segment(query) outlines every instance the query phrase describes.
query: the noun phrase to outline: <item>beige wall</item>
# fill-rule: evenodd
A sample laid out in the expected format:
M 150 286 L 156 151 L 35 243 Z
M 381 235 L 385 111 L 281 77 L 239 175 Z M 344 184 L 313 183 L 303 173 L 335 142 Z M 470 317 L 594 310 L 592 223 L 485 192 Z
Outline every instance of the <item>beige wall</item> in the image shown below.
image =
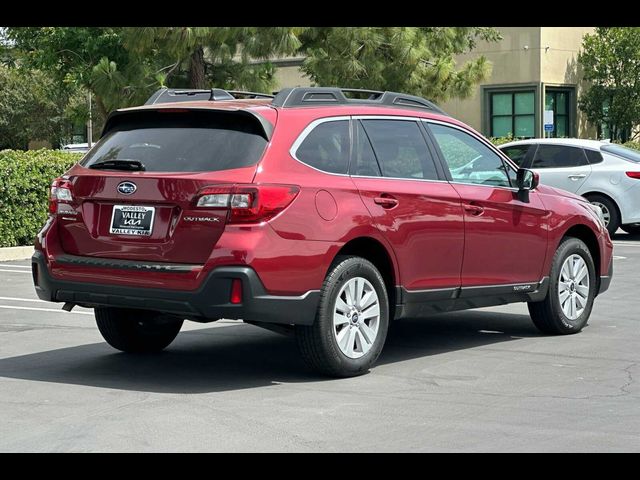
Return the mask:
M 540 65 L 542 74 L 541 81 L 548 85 L 576 85 L 576 102 L 587 84 L 582 80 L 583 74 L 582 69 L 578 63 L 578 55 L 584 35 L 595 31 L 595 27 L 542 27 L 541 32 Z M 596 138 L 597 132 L 595 127 L 588 124 L 585 117 L 577 110 L 577 133 L 579 138 Z
M 275 89 L 276 91 L 286 87 L 307 86 L 311 86 L 311 80 L 307 77 L 301 71 L 299 66 L 295 65 L 291 66 L 278 66 L 275 73 Z

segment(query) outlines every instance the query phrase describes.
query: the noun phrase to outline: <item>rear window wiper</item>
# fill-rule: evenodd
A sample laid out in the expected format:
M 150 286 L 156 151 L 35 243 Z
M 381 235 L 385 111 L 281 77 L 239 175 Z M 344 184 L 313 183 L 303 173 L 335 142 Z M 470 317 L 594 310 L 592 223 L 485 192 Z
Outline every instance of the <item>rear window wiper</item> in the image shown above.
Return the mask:
M 120 170 L 141 171 L 145 171 L 146 169 L 145 165 L 141 162 L 137 160 L 118 159 L 116 160 L 109 160 L 92 164 L 87 168 L 94 169 L 109 169 Z

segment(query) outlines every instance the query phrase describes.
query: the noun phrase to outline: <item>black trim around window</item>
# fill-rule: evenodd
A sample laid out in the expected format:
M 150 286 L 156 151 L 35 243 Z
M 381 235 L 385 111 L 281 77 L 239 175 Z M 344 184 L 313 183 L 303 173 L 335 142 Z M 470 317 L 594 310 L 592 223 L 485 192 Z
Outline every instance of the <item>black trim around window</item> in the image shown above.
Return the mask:
M 516 138 L 535 138 L 537 116 L 536 113 L 536 93 L 535 89 L 518 89 L 516 90 L 497 90 L 488 92 L 489 122 L 488 128 L 490 137 L 500 137 L 504 135 L 496 135 L 494 131 L 494 118 L 511 118 L 511 135 Z M 533 94 L 533 113 L 521 114 L 517 114 L 515 110 L 515 99 L 517 94 L 521 94 L 523 93 L 529 93 Z M 511 95 L 511 114 L 494 114 L 493 99 L 495 95 Z M 516 119 L 521 117 L 533 117 L 533 131 L 531 136 L 516 136 Z
M 549 97 L 553 99 L 552 109 L 554 113 L 554 129 L 550 136 L 552 138 L 569 138 L 574 136 L 574 88 L 568 87 L 545 87 L 545 101 L 544 110 L 547 110 L 547 98 Z M 558 111 L 558 97 L 561 95 L 565 95 L 564 109 Z M 562 137 L 558 137 L 558 127 L 562 122 L 564 125 L 564 134 Z

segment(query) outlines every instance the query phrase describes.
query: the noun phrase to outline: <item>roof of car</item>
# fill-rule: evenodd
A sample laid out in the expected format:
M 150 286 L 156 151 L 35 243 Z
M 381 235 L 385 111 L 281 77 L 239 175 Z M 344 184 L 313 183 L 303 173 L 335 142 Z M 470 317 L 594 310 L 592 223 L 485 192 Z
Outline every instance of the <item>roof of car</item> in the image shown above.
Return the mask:
M 145 105 L 120 109 L 115 112 L 119 113 L 139 111 L 176 110 L 200 110 L 249 111 L 253 113 L 261 113 L 265 110 L 272 109 L 298 111 L 302 110 L 309 113 L 313 116 L 317 113 L 319 117 L 328 115 L 321 115 L 320 112 L 330 112 L 330 116 L 336 115 L 369 115 L 410 116 L 444 121 L 458 125 L 467 126 L 446 114 L 424 109 L 416 109 L 399 105 L 359 104 L 361 103 L 332 105 L 312 105 L 295 108 L 272 106 L 270 99 L 237 99 L 216 102 L 206 101 L 186 101 Z
M 610 142 L 598 140 L 571 138 L 534 138 L 530 139 L 527 139 L 515 141 L 503 144 L 497 148 L 502 148 L 519 145 L 534 144 L 566 145 L 599 150 L 602 146 L 610 143 Z

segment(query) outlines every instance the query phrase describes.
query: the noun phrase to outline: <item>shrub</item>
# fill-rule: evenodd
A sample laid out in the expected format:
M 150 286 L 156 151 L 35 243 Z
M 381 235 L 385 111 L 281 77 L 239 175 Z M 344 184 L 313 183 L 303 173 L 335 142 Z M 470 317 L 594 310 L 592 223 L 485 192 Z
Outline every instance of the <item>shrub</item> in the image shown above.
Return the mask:
M 61 175 L 76 162 L 81 158 L 81 154 L 71 153 L 43 149 L 31 151 L 0 150 L 0 247 L 29 245 L 33 244 L 35 236 L 46 221 L 48 209 L 48 194 L 52 180 Z
M 624 146 L 632 149 L 639 150 L 640 150 L 640 142 L 630 141 L 627 142 L 622 145 Z
M 517 139 L 513 137 L 513 136 L 509 134 L 508 136 L 500 137 L 492 137 L 488 139 L 496 146 L 499 146 L 503 144 L 511 142 Z

